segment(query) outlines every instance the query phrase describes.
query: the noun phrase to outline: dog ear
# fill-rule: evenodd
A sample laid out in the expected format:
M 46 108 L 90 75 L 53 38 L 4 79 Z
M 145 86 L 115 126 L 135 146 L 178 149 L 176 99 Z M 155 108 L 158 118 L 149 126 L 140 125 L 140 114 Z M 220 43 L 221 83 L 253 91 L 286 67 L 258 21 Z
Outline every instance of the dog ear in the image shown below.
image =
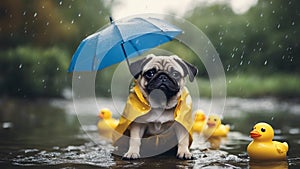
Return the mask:
M 176 57 L 174 58 L 177 63 L 181 66 L 184 71 L 184 76 L 189 75 L 189 79 L 192 83 L 194 79 L 198 72 L 198 69 L 193 65 L 179 58 L 180 57 Z
M 135 79 L 137 79 L 142 72 L 143 68 L 154 56 L 152 53 L 151 55 L 149 55 L 142 59 L 136 61 L 130 64 L 129 68 L 130 70 L 130 72 Z

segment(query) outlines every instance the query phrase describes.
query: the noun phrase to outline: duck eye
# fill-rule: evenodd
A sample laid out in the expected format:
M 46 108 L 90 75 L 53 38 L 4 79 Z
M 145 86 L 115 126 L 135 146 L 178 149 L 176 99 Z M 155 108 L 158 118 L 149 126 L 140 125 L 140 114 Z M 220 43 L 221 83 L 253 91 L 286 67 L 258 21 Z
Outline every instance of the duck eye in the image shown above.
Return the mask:
M 261 131 L 264 132 L 267 130 L 265 128 L 261 128 Z
M 217 119 L 214 119 L 214 121 L 217 121 Z

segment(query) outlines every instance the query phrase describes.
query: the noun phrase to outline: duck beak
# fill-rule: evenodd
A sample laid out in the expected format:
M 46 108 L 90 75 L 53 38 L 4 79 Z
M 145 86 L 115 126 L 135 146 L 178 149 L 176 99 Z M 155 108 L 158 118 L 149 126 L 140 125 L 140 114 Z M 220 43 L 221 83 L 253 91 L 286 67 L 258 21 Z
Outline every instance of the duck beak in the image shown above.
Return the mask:
M 98 116 L 99 118 L 103 119 L 103 117 L 104 117 L 102 113 L 99 113 Z
M 250 133 L 251 138 L 254 138 L 252 139 L 260 137 L 261 135 L 258 131 L 254 130 L 253 129 Z
M 208 127 L 213 127 L 217 124 L 214 123 L 207 122 Z

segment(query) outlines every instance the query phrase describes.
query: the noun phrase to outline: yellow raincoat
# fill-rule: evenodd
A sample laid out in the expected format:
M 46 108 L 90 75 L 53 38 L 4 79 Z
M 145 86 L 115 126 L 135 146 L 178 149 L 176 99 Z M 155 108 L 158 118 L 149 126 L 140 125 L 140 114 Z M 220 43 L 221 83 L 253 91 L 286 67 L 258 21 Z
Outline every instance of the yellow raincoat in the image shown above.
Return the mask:
M 118 145 L 122 144 L 122 146 L 128 144 L 128 137 L 127 137 L 127 141 L 120 141 L 122 136 L 128 136 L 129 134 L 128 128 L 130 125 L 136 118 L 146 114 L 151 111 L 151 107 L 147 100 L 144 98 L 142 93 L 137 85 L 135 85 L 130 93 L 123 113 L 120 118 L 119 123 L 115 130 L 116 130 L 113 135 L 113 140 L 114 144 L 118 146 Z M 182 94 L 178 99 L 178 103 L 175 109 L 174 114 L 174 119 L 180 124 L 189 132 L 190 132 L 193 124 L 192 117 L 192 101 L 187 88 L 184 88 Z M 168 141 L 164 141 L 159 138 L 167 138 L 164 136 L 156 136 L 155 143 L 157 144 L 153 144 L 157 146 L 162 143 L 169 144 Z M 190 145 L 192 141 L 191 132 L 189 134 L 190 139 Z

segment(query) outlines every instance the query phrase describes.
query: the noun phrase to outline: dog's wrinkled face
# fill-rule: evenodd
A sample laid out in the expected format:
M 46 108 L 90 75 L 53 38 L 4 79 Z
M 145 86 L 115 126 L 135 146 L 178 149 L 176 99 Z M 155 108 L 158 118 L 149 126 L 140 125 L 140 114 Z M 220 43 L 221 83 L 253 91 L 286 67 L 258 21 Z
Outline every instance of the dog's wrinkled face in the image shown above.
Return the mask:
M 161 107 L 167 108 L 172 108 L 177 104 L 177 100 L 180 95 L 182 90 L 185 85 L 185 77 L 189 76 L 190 81 L 193 81 L 194 77 L 197 73 L 198 70 L 192 65 L 184 61 L 176 55 L 168 56 L 156 56 L 152 54 L 145 58 L 137 61 L 131 64 L 130 68 L 131 72 L 137 80 L 140 88 L 143 94 L 148 101 L 152 99 L 157 105 L 161 104 Z

